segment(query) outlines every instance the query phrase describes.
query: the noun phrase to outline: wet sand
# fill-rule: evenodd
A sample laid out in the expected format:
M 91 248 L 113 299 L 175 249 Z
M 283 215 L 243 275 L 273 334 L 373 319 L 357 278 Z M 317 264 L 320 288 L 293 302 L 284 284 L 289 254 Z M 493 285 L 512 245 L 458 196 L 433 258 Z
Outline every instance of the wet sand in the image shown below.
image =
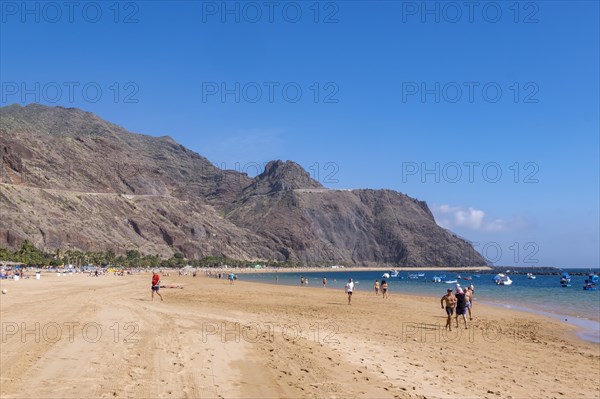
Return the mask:
M 163 284 L 182 284 L 185 289 L 160 289 L 166 301 L 150 300 L 150 275 L 89 277 L 85 275 L 61 276 L 43 273 L 42 280 L 0 281 L 0 288 L 8 288 L 8 294 L 0 296 L 1 336 L 0 367 L 0 394 L 3 398 L 28 397 L 60 398 L 107 397 L 211 398 L 290 397 L 350 398 L 354 397 L 401 398 L 425 397 L 430 398 L 551 398 L 556 397 L 599 398 L 600 345 L 578 339 L 575 327 L 552 318 L 474 303 L 474 320 L 468 330 L 453 328 L 453 333 L 445 333 L 445 314 L 437 299 L 403 295 L 393 292 L 387 301 L 371 292 L 356 292 L 349 307 L 343 290 L 317 287 L 295 287 L 222 280 L 187 276 L 163 277 Z

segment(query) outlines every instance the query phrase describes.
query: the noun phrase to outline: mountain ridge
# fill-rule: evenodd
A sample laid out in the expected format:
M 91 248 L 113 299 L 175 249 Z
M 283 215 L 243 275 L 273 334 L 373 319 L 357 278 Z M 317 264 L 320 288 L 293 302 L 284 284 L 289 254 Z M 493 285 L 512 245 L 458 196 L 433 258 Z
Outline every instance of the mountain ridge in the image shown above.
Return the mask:
M 0 107 L 0 199 L 3 210 L 0 225 L 0 246 L 14 248 L 25 239 L 48 250 L 65 246 L 127 249 L 135 248 L 144 253 L 168 256 L 178 250 L 188 257 L 223 256 L 238 259 L 266 259 L 312 263 L 391 264 L 409 266 L 484 266 L 485 262 L 469 243 L 437 225 L 426 203 L 392 190 L 328 190 L 296 162 L 276 160 L 267 163 L 262 173 L 253 178 L 233 170 L 221 170 L 201 155 L 184 147 L 168 136 L 154 137 L 131 132 L 84 110 L 36 105 Z

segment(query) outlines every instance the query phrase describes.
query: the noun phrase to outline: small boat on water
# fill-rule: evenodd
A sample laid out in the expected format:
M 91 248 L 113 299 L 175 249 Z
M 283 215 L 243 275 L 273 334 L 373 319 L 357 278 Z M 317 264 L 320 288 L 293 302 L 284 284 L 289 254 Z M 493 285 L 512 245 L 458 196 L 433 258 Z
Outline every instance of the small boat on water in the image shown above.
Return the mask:
M 563 272 L 560 279 L 560 283 L 562 287 L 569 287 L 571 286 L 570 281 L 571 281 L 571 277 L 568 272 Z
M 532 273 L 527 273 L 527 278 L 530 279 L 536 279 L 536 276 Z
M 591 273 L 585 281 L 585 285 L 583 287 L 584 290 L 589 291 L 596 291 L 598 287 L 597 287 L 599 280 L 599 276 L 592 274 Z
M 512 281 L 509 276 L 506 275 L 502 273 L 498 273 L 493 279 L 497 285 L 510 286 L 512 283 Z
M 417 277 L 425 277 L 425 273 L 417 273 Z
M 456 277 L 457 281 L 459 279 L 461 279 L 461 277 L 462 276 L 458 275 Z
M 383 277 L 381 278 L 388 279 L 390 278 L 390 274 L 389 273 L 385 273 L 381 276 Z
M 468 281 L 472 280 L 472 277 L 468 276 L 467 276 L 463 278 L 464 280 Z
M 419 276 L 416 274 L 410 274 L 408 275 L 409 279 L 418 279 Z
M 445 280 L 444 283 L 449 284 L 456 284 L 457 282 L 457 280 Z
M 393 278 L 397 278 L 399 276 L 399 272 L 396 270 L 392 270 L 390 274 L 390 277 Z
M 442 278 L 439 276 L 433 276 L 432 282 L 433 281 L 435 283 L 440 283 L 442 282 Z

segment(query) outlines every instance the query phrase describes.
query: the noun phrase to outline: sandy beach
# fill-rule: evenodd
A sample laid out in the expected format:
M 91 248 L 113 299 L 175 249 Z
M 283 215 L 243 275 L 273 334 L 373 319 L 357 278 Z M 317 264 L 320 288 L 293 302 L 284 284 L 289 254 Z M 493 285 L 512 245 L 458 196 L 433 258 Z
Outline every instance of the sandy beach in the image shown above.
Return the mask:
M 62 276 L 43 274 L 41 280 L 1 281 L 0 287 L 9 293 L 0 296 L 1 336 L 0 373 L 1 398 L 84 398 L 99 397 L 180 398 L 254 398 L 258 397 L 381 398 L 598 398 L 600 394 L 600 345 L 580 340 L 573 326 L 547 317 L 474 303 L 474 320 L 469 329 L 444 330 L 445 315 L 437 298 L 409 296 L 393 291 L 387 301 L 371 292 L 356 292 L 349 307 L 343 290 L 318 287 L 290 287 L 236 281 L 232 286 L 226 280 L 186 276 L 162 277 L 163 284 L 182 284 L 185 289 L 160 289 L 165 301 L 150 301 L 150 275 L 88 277 L 84 275 Z

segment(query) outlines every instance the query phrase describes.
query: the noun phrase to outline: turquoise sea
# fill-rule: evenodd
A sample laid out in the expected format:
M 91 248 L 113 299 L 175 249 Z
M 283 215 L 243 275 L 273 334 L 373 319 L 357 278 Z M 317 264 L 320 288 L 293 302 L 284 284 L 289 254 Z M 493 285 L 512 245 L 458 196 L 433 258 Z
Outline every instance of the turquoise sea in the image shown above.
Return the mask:
M 590 269 L 564 269 L 571 274 L 571 287 L 561 287 L 559 275 L 536 275 L 536 279 L 529 279 L 523 274 L 508 274 L 513 282 L 511 286 L 499 286 L 492 280 L 496 273 L 483 272 L 423 271 L 426 276 L 411 280 L 408 276 L 417 272 L 401 272 L 399 277 L 387 279 L 390 293 L 415 294 L 436 297 L 441 297 L 449 287 L 455 288 L 455 284 L 437 283 L 432 282 L 434 276 L 445 275 L 447 280 L 455 280 L 460 275 L 458 282 L 462 287 L 472 283 L 475 287 L 475 301 L 488 304 L 532 312 L 557 318 L 582 327 L 581 337 L 600 343 L 600 291 L 586 291 L 582 289 Z M 384 271 L 368 271 L 344 270 L 335 272 L 329 271 L 304 273 L 294 272 L 283 272 L 244 274 L 239 276 L 242 280 L 266 283 L 300 286 L 300 277 L 308 278 L 310 287 L 322 287 L 322 278 L 327 277 L 327 287 L 343 289 L 346 281 L 351 277 L 355 282 L 355 291 L 371 291 L 375 280 L 381 281 Z M 574 276 L 573 273 L 586 273 L 586 276 Z M 599 269 L 591 269 L 595 274 L 599 274 Z M 463 278 L 472 277 L 470 281 Z

